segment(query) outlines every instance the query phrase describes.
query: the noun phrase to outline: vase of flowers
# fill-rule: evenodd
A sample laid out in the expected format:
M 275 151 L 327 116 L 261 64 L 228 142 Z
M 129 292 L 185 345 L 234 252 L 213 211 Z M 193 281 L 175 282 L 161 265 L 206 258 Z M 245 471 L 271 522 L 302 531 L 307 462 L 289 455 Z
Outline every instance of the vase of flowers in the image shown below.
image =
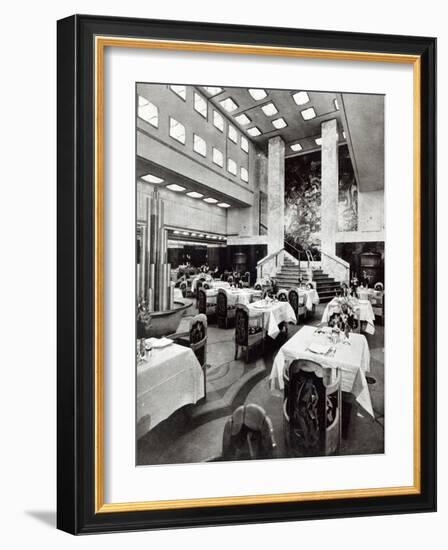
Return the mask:
M 328 323 L 330 327 L 336 327 L 340 330 L 344 332 L 348 338 L 348 333 L 357 328 L 358 324 L 356 317 L 355 312 L 352 306 L 347 299 L 341 299 L 338 310 L 333 312 L 329 319 Z

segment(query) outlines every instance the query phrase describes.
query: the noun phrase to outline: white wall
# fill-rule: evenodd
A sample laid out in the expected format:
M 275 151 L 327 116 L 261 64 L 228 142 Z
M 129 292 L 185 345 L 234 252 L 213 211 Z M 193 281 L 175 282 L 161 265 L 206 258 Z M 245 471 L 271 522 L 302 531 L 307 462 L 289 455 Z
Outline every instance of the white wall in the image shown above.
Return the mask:
M 358 231 L 354 232 L 338 232 L 335 242 L 347 242 L 384 241 L 384 209 L 388 207 L 384 203 L 384 190 L 377 190 L 379 191 L 361 192 L 358 193 Z
M 126 547 L 195 549 L 199 547 L 221 549 L 253 547 L 272 550 L 294 544 L 301 547 L 366 550 L 397 547 L 409 550 L 431 547 L 437 549 L 446 547 L 446 527 L 448 519 L 448 473 L 447 407 L 441 402 L 439 426 L 440 493 L 438 514 L 412 515 L 322 521 L 85 537 L 77 539 L 54 530 L 55 490 L 55 255 L 55 195 L 56 113 L 55 48 L 56 19 L 74 13 L 88 13 L 280 26 L 292 26 L 380 33 L 439 35 L 439 116 L 441 121 L 448 121 L 448 103 L 442 99 L 448 95 L 448 38 L 444 3 L 436 0 L 399 2 L 379 0 L 373 6 L 354 0 L 341 1 L 337 6 L 330 0 L 308 5 L 279 0 L 266 10 L 260 2 L 229 0 L 225 5 L 207 0 L 156 2 L 105 0 L 68 0 L 57 3 L 28 1 L 4 4 L 1 35 L 2 79 L 0 108 L 2 135 L 2 190 L 0 210 L 2 264 L 0 289 L 1 379 L 0 415 L 2 420 L 0 516 L 2 520 L 1 540 L 3 548 L 76 548 L 115 549 Z M 444 158 L 440 154 L 440 273 L 447 273 L 445 237 L 448 233 L 448 192 L 447 188 L 448 172 Z M 445 312 L 448 307 L 448 293 L 440 294 L 440 336 L 444 336 L 448 328 Z M 448 382 L 445 352 L 440 348 L 439 388 L 444 392 Z M 23 128 L 32 129 L 25 156 L 23 146 Z M 440 132 L 440 151 L 448 150 L 448 134 Z

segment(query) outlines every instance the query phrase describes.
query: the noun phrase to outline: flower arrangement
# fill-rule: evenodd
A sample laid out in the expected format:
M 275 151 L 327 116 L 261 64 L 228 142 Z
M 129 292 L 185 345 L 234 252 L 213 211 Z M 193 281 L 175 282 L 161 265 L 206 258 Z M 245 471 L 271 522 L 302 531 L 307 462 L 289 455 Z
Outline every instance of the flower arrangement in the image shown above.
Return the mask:
M 351 331 L 357 328 L 358 324 L 354 310 L 348 299 L 341 299 L 338 309 L 332 313 L 327 324 L 331 327 L 339 329 L 347 334 Z

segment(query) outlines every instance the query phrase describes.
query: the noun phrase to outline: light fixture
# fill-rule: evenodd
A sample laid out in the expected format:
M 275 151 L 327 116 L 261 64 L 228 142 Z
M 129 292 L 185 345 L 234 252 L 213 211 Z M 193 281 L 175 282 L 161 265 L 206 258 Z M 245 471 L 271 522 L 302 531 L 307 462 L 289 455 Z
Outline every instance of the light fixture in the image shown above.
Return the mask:
M 138 96 L 138 103 L 139 107 L 142 107 L 148 104 L 150 102 L 147 99 L 141 96 Z
M 212 95 L 213 96 L 218 94 L 222 92 L 222 88 L 218 87 L 208 87 L 204 86 L 204 90 L 206 90 L 208 94 Z
M 149 183 L 158 184 L 162 183 L 165 181 L 163 179 L 155 176 L 151 174 L 147 174 L 143 176 L 141 176 L 141 179 Z
M 200 193 L 193 191 L 185 193 L 188 195 L 186 196 L 188 196 L 195 199 L 199 199 L 203 197 L 204 195 Z
M 272 116 L 279 112 L 278 111 L 273 102 L 266 104 L 261 107 L 262 110 L 266 116 Z
M 230 204 L 223 202 L 221 202 L 217 204 L 218 207 L 225 208 L 229 208 L 230 206 Z
M 189 232 L 185 231 L 181 233 L 184 235 L 187 236 L 189 235 Z
M 301 112 L 302 117 L 304 120 L 308 120 L 312 119 L 316 117 L 316 113 L 313 107 L 311 107 L 302 111 Z
M 195 233 L 191 233 L 192 238 L 193 237 L 196 237 L 198 235 Z
M 343 134 L 343 138 L 346 139 L 346 134 L 344 130 L 342 133 Z
M 315 142 L 319 147 L 322 143 L 322 138 L 320 137 L 321 138 L 317 138 L 316 137 Z
M 287 126 L 287 124 L 285 120 L 281 117 L 272 121 L 273 126 L 278 129 L 281 129 Z
M 235 117 L 235 121 L 244 126 L 245 125 L 249 124 L 251 121 L 251 120 L 248 116 L 244 114 L 241 114 Z
M 204 236 L 204 234 L 198 234 L 198 237 L 203 238 Z
M 297 143 L 290 145 L 290 148 L 295 152 L 301 151 L 302 149 L 302 147 L 300 143 Z
M 297 105 L 302 105 L 307 103 L 310 101 L 308 93 L 305 91 L 299 91 L 292 95 L 293 99 Z
M 334 99 L 333 101 L 335 109 L 335 110 L 339 110 L 339 107 L 337 99 Z
M 180 231 L 176 230 L 175 229 L 173 233 L 176 234 L 180 234 Z
M 257 128 L 259 127 L 253 127 L 249 129 L 248 128 L 247 132 L 250 136 L 255 137 L 261 135 L 261 131 Z
M 203 201 L 210 204 L 214 204 L 218 203 L 218 200 L 214 198 L 209 197 L 204 199 L 203 200 Z
M 252 98 L 257 101 L 264 99 L 267 95 L 266 91 L 263 89 L 249 89 L 248 91 Z
M 229 97 L 219 102 L 222 107 L 228 112 L 232 112 L 238 108 L 238 105 L 234 102 L 232 98 Z
M 186 190 L 186 188 L 182 186 L 175 184 L 170 184 L 166 186 L 169 189 L 176 192 L 182 192 Z

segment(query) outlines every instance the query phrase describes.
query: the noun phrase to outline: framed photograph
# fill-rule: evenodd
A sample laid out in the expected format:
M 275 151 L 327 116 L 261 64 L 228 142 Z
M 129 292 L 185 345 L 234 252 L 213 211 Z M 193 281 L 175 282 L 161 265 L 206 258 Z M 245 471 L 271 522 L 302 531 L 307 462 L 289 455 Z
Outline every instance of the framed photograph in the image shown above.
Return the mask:
M 436 42 L 434 38 L 103 17 L 78 15 L 58 21 L 58 527 L 72 534 L 435 511 L 436 504 L 436 217 L 435 112 Z

